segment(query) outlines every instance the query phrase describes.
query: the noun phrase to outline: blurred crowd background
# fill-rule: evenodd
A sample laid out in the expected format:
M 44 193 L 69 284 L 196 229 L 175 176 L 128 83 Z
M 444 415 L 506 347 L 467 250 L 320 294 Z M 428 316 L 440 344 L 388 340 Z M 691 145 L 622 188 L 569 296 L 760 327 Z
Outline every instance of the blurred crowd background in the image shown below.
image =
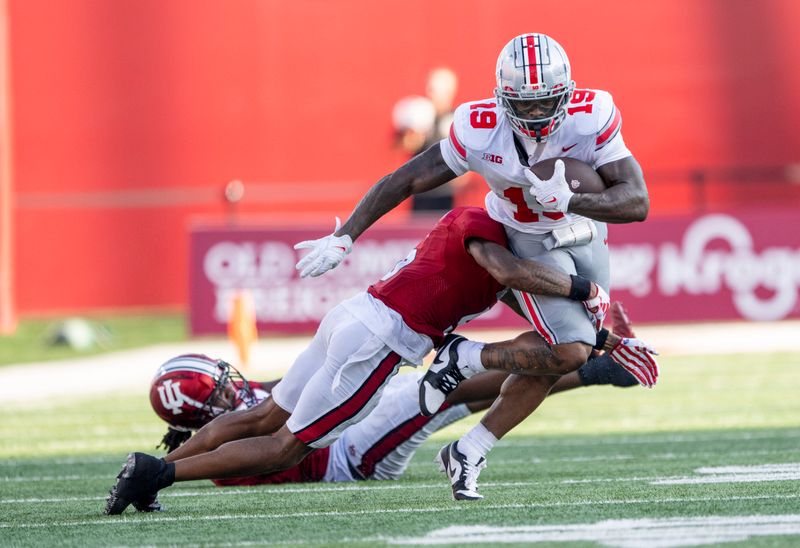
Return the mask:
M 496 56 L 509 38 L 524 32 L 544 32 L 556 38 L 568 51 L 578 87 L 610 90 L 622 114 L 625 140 L 644 168 L 651 195 L 651 221 L 716 214 L 737 215 L 749 231 L 750 243 L 735 235 L 723 247 L 761 258 L 775 244 L 784 253 L 773 274 L 781 279 L 780 286 L 752 287 L 742 299 L 768 299 L 778 292 L 786 293 L 783 309 L 763 319 L 800 316 L 797 294 L 800 283 L 800 140 L 799 3 L 793 0 L 689 0 L 533 2 L 526 0 L 373 2 L 366 0 L 57 0 L 0 0 L 0 165 L 0 318 L 7 333 L 19 316 L 98 310 L 189 309 L 192 232 L 207 228 L 300 229 L 318 237 L 331 231 L 335 214 L 345 218 L 367 188 L 439 136 L 453 104 L 492 97 Z M 414 210 L 438 210 L 441 204 L 482 205 L 486 187 L 467 177 L 427 204 L 405 204 L 377 226 L 414 224 Z M 705 281 L 738 298 L 729 276 Z M 673 296 L 690 298 L 697 288 L 687 281 Z M 642 288 L 631 286 L 629 299 L 648 295 Z M 722 268 L 714 260 L 695 264 L 700 269 Z M 736 306 L 728 306 L 723 317 L 737 318 Z

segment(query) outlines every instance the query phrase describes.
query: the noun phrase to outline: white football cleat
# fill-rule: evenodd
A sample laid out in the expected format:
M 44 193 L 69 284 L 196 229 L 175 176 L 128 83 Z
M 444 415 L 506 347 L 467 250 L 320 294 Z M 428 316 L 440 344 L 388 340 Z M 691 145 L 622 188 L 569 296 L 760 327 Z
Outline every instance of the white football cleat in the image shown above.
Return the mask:
M 452 442 L 441 449 L 434 460 L 440 465 L 440 471 L 445 473 L 450 478 L 453 500 L 480 500 L 484 498 L 477 490 L 477 479 L 481 470 L 486 467 L 486 459 L 482 456 L 477 463 L 470 463 L 465 455 L 457 449 L 457 442 Z
M 421 414 L 425 416 L 432 416 L 441 408 L 448 394 L 452 392 L 465 378 L 457 366 L 458 357 L 457 346 L 466 339 L 462 336 L 449 333 L 445 338 L 443 344 L 437 352 L 431 365 L 420 382 L 419 389 L 419 402 Z

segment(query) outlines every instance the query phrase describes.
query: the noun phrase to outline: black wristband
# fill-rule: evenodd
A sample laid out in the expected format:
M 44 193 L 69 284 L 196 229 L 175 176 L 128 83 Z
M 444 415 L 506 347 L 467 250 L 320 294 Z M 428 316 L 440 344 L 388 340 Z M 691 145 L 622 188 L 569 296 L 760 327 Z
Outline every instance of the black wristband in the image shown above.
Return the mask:
M 583 301 L 589 299 L 591 291 L 591 281 L 583 277 L 575 275 L 570 275 L 572 282 L 568 298 L 572 300 Z
M 594 350 L 602 350 L 606 342 L 609 335 L 609 331 L 603 327 L 597 334 L 596 338 L 596 342 L 594 346 Z

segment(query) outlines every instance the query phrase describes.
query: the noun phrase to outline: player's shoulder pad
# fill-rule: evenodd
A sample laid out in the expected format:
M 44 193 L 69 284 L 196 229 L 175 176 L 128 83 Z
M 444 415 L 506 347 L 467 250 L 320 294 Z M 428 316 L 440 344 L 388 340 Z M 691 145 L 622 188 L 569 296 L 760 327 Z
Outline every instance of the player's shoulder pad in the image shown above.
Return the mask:
M 487 220 L 492 221 L 485 209 L 475 206 L 458 206 L 451 211 L 458 217 L 468 221 L 473 220 Z
M 572 99 L 568 106 L 569 111 L 573 113 L 569 116 L 574 119 L 575 129 L 579 135 L 586 136 L 597 135 L 611 118 L 616 110 L 611 94 L 607 91 L 595 89 L 575 89 Z M 591 108 L 585 108 L 590 104 Z
M 465 150 L 483 150 L 488 144 L 494 132 L 500 123 L 503 112 L 495 98 L 491 98 L 464 103 L 458 106 L 455 111 L 451 128 L 450 139 L 457 151 Z

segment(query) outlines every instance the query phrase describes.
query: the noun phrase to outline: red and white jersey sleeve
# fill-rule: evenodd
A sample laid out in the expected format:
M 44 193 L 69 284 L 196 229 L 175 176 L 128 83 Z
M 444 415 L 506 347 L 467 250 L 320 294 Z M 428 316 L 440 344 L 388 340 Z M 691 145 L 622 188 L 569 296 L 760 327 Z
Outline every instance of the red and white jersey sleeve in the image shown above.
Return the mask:
M 466 128 L 462 127 L 465 119 L 469 117 L 465 115 L 465 109 L 468 109 L 468 104 L 462 104 L 456 110 L 453 115 L 453 121 L 451 124 L 448 137 L 444 139 L 440 142 L 440 150 L 445 161 L 453 172 L 460 176 L 471 170 L 467 158 L 467 151 L 459 136 L 466 132 Z
M 573 213 L 545 212 L 530 193 L 530 183 L 524 175 L 529 166 L 550 158 L 573 157 L 589 164 L 596 168 L 631 155 L 624 142 L 621 132 L 622 117 L 610 94 L 604 91 L 576 89 L 567 108 L 567 115 L 560 129 L 545 143 L 537 144 L 529 140 L 517 139 L 502 109 L 493 98 L 462 104 L 456 109 L 449 136 L 439 144 L 444 161 L 457 175 L 473 170 L 485 179 L 491 190 L 486 198 L 486 208 L 493 219 L 523 232 L 543 233 L 571 224 L 582 217 Z
M 588 93 L 595 92 L 594 107 L 593 111 L 598 114 L 591 120 L 594 133 L 595 150 L 592 162 L 588 162 L 596 169 L 603 165 L 632 155 L 626 146 L 621 132 L 622 118 L 620 111 L 614 103 L 611 95 L 607 92 L 600 90 L 580 90 Z

